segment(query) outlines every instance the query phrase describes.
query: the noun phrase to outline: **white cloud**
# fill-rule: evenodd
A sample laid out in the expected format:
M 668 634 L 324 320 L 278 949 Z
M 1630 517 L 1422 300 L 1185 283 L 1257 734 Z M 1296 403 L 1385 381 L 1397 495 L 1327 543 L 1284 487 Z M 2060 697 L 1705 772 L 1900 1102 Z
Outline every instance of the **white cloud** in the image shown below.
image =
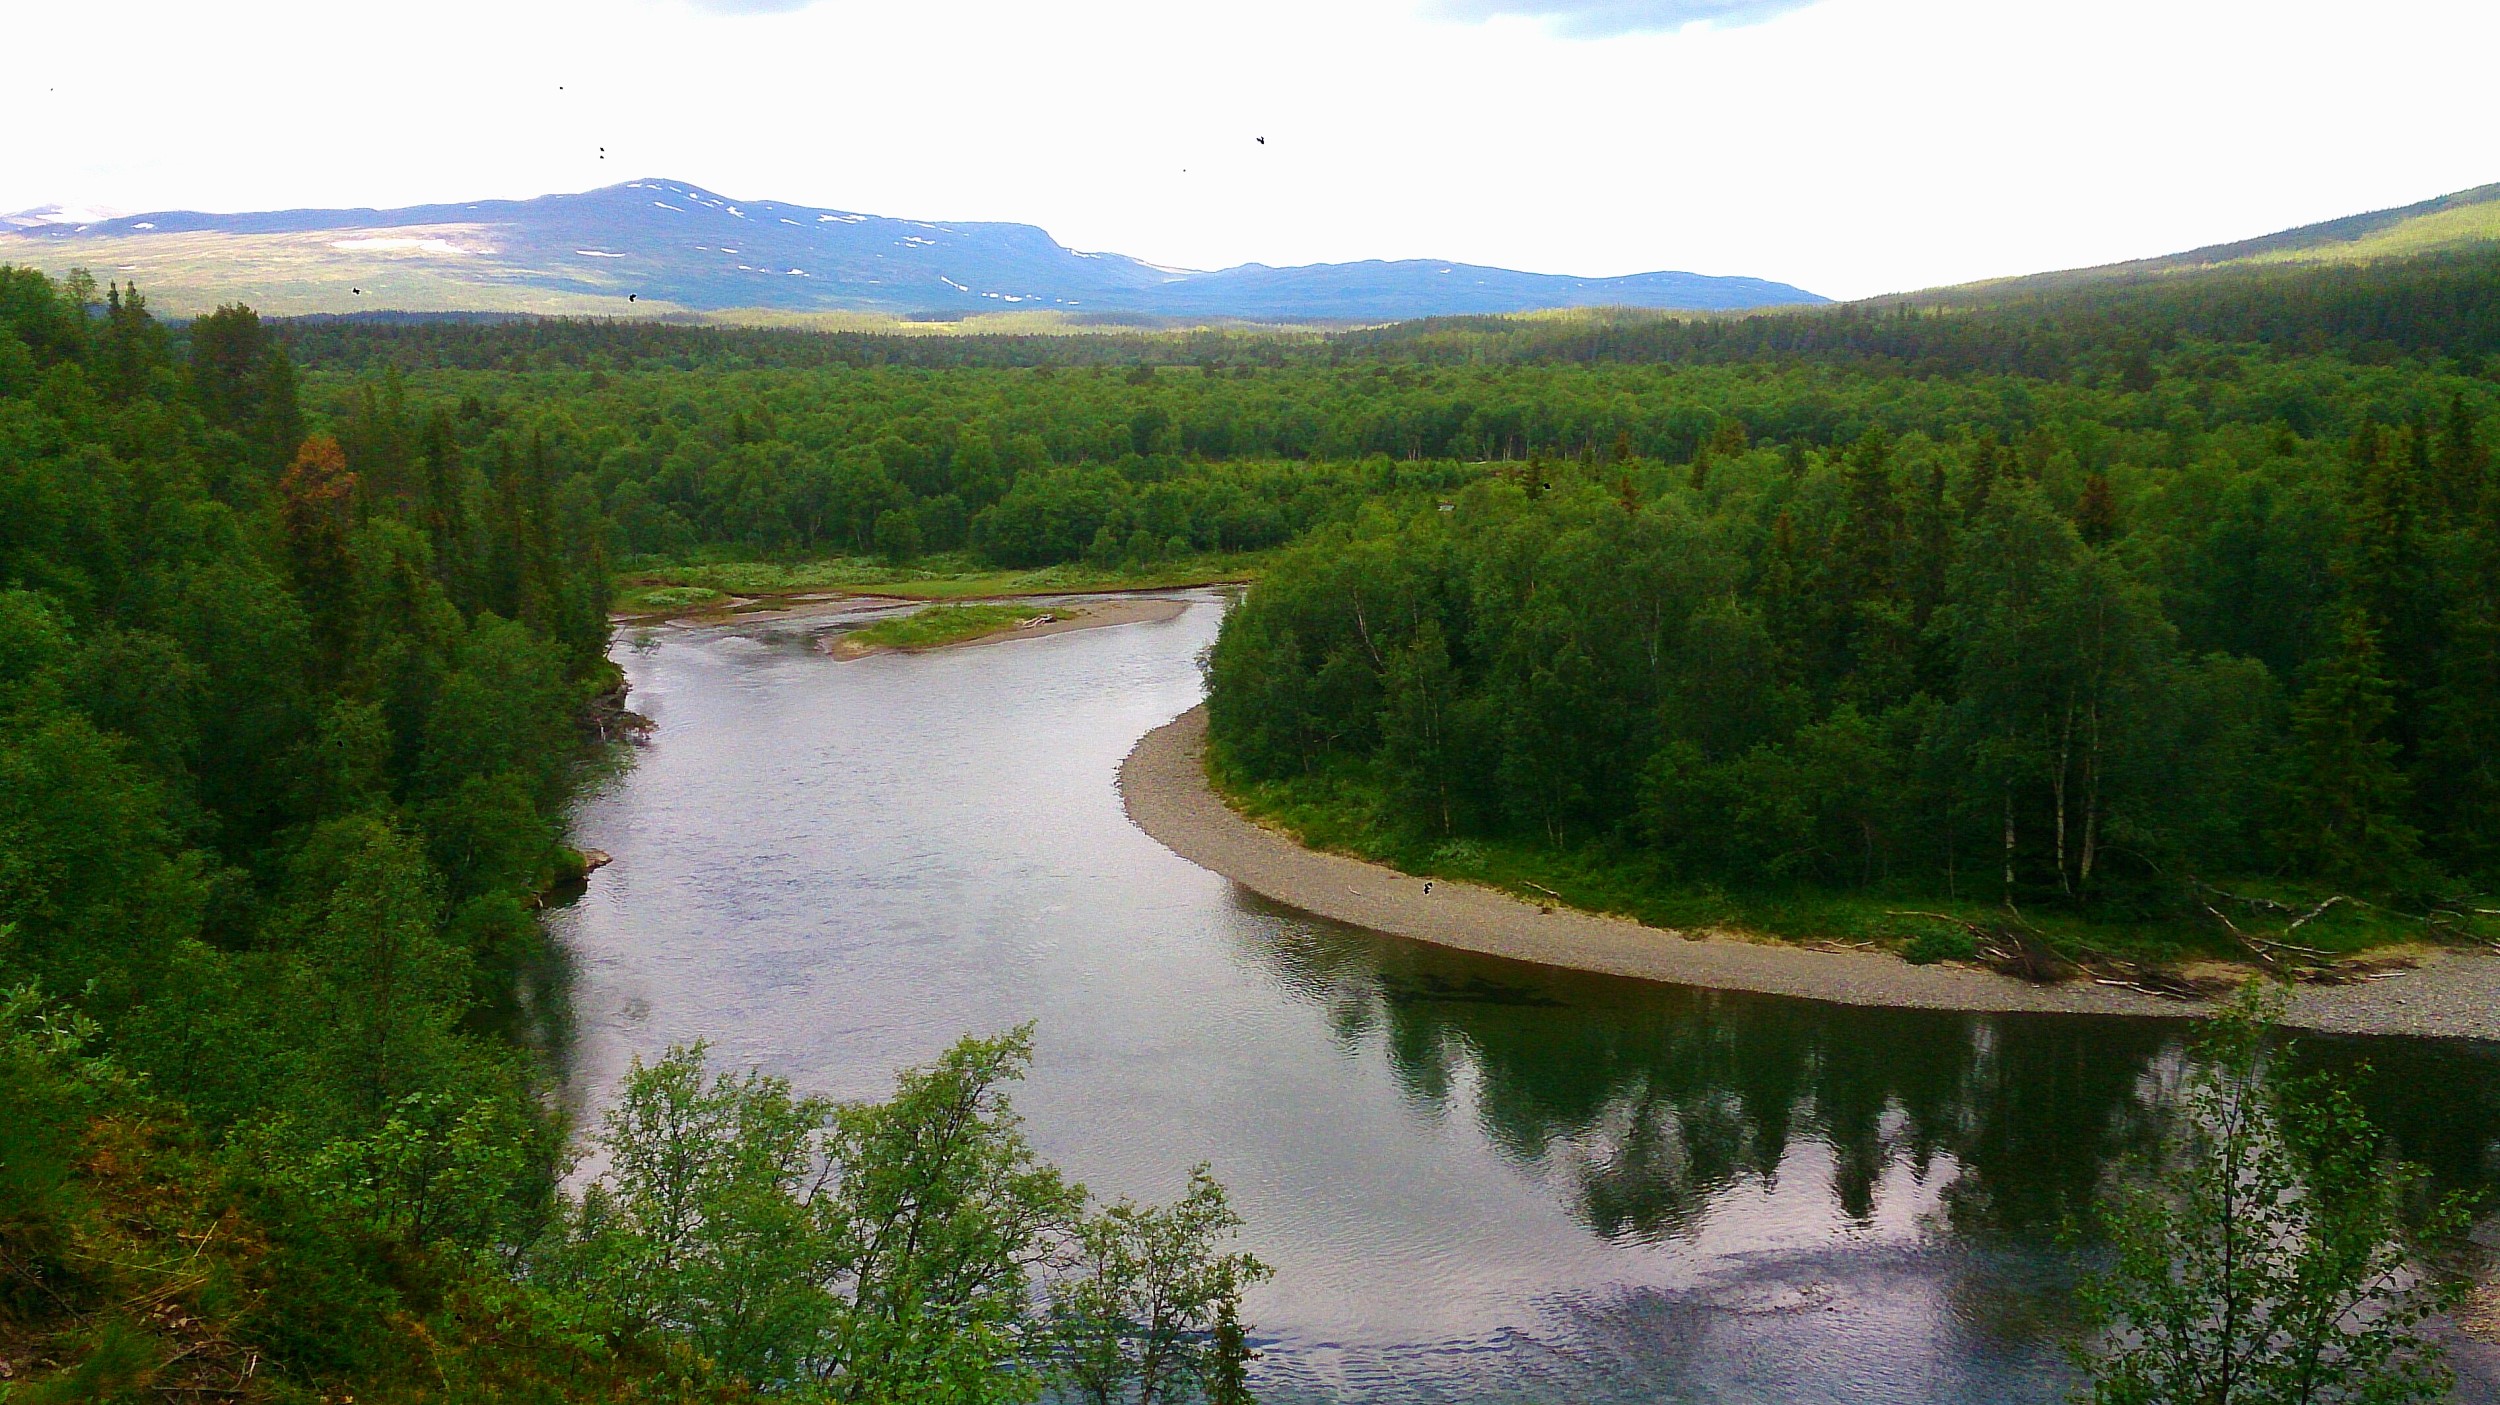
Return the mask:
M 2411 0 L 2033 0 L 1825 0 L 1754 22 L 1578 40 L 1558 31 L 1624 0 L 1283 0 L 1219 7 L 1150 0 L 945 0 L 721 14 L 674 0 L 437 0 L 423 13 L 312 0 L 86 0 L 12 11 L 13 81 L 0 85 L 0 211 L 70 200 L 137 211 L 447 203 L 654 180 L 639 196 L 712 220 L 674 191 L 689 181 L 737 202 L 776 200 L 956 226 L 969 219 L 1033 222 L 1068 244 L 1185 268 L 1411 256 L 1593 275 L 1666 268 L 1761 275 L 1844 296 L 2163 252 L 2426 197 L 2500 178 L 2488 137 L 2486 56 L 2500 49 L 2500 5 Z M 281 83 L 233 85 L 237 71 L 285 74 Z M 1646 0 L 1653 16 L 1698 0 Z
M 1543 20 L 1555 33 L 1576 38 L 1603 38 L 1626 34 L 1675 30 L 1698 23 L 1727 26 L 1760 22 L 1811 4 L 1816 0 L 1434 0 L 1428 10 L 1447 18 L 1477 20 L 1511 16 Z

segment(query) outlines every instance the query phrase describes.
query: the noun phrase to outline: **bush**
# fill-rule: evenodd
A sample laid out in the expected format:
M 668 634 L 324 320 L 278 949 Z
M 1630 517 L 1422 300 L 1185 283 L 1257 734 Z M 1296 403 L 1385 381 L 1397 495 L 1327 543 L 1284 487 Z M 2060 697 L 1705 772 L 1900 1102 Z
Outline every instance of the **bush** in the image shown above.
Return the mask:
M 1913 965 L 1926 965 L 1946 961 L 1970 960 L 1976 956 L 1976 943 L 1969 933 L 1957 930 L 1931 929 L 1913 934 L 1902 950 L 1902 958 Z

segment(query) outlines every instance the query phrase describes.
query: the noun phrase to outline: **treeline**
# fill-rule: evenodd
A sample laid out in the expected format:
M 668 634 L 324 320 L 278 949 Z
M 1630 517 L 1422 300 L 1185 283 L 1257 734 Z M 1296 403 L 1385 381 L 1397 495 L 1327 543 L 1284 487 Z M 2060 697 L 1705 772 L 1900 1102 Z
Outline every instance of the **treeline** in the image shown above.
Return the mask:
M 1101 328 L 1073 333 L 912 334 L 727 327 L 613 319 L 422 316 L 304 317 L 272 324 L 288 349 L 306 367 L 352 374 L 398 371 L 703 371 L 867 369 L 1212 368 L 1373 365 L 1804 364 L 1909 376 L 1998 374 L 2045 380 L 2132 370 L 2183 342 L 2230 343 L 2294 356 L 2334 352 L 2365 362 L 2445 357 L 2475 368 L 2500 351 L 2500 252 L 2464 251 L 2351 265 L 2260 265 L 2095 278 L 2052 275 L 1821 307 L 1703 316 L 1615 309 L 1520 317 L 1457 316 L 1330 332 L 1293 333 L 1243 328 Z
M 2127 428 L 2126 395 L 2096 403 L 2114 413 L 2004 440 L 1984 381 L 1938 390 L 1932 428 L 1827 449 L 1726 439 L 1687 467 L 1532 465 L 1502 473 L 1435 508 L 1326 529 L 1268 573 L 1226 623 L 1211 663 L 1211 724 L 1220 763 L 1239 781 L 1283 783 L 1381 828 L 1419 860 L 1474 837 L 1595 855 L 1665 886 L 1923 892 L 2129 918 L 2196 910 L 2198 880 L 2299 879 L 2418 902 L 2452 898 L 2500 878 L 2500 514 L 2479 384 L 2426 374 L 2399 381 L 2353 380 L 2327 417 L 2355 429 L 2307 438 L 2278 422 Z M 2372 411 L 2396 387 L 2445 409 L 2390 423 Z
M 422 480 L 437 459 L 529 455 L 558 481 L 558 514 L 614 554 L 680 558 L 715 543 L 763 553 L 913 557 L 961 551 L 1002 566 L 1075 562 L 1132 563 L 1276 547 L 1374 495 L 1440 490 L 1464 475 L 1451 463 L 1347 462 L 1325 454 L 1324 430 L 1283 395 L 1210 398 L 1199 386 L 1237 383 L 1184 372 L 1168 387 L 1152 372 L 1099 376 L 1077 373 L 833 371 L 559 376 L 385 376 L 319 387 L 402 475 Z
M 2347 436 L 2367 417 L 2395 424 L 2445 412 L 2438 376 L 2417 368 L 2185 340 L 2162 350 L 2115 355 L 2054 381 L 2012 375 L 1900 376 L 1799 365 L 1325 365 L 932 371 L 886 368 L 801 371 L 491 372 L 309 376 L 309 400 L 386 446 L 395 475 L 424 476 L 434 455 L 491 463 L 542 455 L 560 514 L 618 556 L 677 558 L 714 546 L 767 554 L 915 554 L 963 551 L 1002 565 L 1139 561 L 1273 547 L 1381 497 L 1446 492 L 1494 464 L 1531 458 L 1688 465 L 1727 433 L 1803 453 L 1854 443 L 1871 429 L 1934 437 L 1986 430 L 2009 444 L 2046 432 L 2094 463 L 2240 427 L 2281 425 L 2303 439 Z
M 1188 327 L 1160 330 L 1114 322 L 1071 333 L 953 332 L 936 323 L 924 334 L 724 326 L 663 320 L 442 314 L 305 315 L 272 324 L 291 354 L 308 367 L 357 373 L 386 369 L 495 371 L 808 370 L 889 366 L 920 369 L 1131 366 L 1143 362 L 1192 363 L 1241 357 L 1280 362 L 1289 347 L 1318 336 Z
M 2053 380 L 2111 368 L 2131 369 L 2183 340 L 2264 347 L 2283 354 L 2337 353 L 2370 362 L 2445 357 L 2475 368 L 2500 351 L 2500 252 L 2469 251 L 2351 265 L 2238 267 L 2092 280 L 2052 275 L 1821 308 L 1699 319 L 1621 312 L 1580 317 L 1431 319 L 1339 334 L 1328 342 L 1330 356 L 1430 363 L 1660 363 L 1697 365 L 1796 362 L 1917 376 L 1992 373 Z

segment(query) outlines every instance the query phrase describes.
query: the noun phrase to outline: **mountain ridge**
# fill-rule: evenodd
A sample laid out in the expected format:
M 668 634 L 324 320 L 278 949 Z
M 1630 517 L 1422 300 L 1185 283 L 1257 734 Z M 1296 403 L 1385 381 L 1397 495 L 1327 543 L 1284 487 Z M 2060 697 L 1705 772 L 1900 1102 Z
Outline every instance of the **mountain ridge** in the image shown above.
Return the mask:
M 1356 321 L 1603 305 L 1698 311 L 1820 304 L 1830 300 L 1783 282 L 1666 271 L 1593 279 L 1423 259 L 1199 270 L 1169 268 L 1117 253 L 1071 250 L 1034 224 L 912 220 L 782 202 L 735 200 L 691 183 L 646 177 L 586 192 L 405 207 L 240 212 L 161 211 L 84 223 L 34 223 L 0 228 L 0 257 L 21 249 L 139 275 L 156 298 L 177 304 L 211 298 L 241 297 L 272 311 L 437 310 L 854 312 L 914 316 L 1012 311 L 1258 320 Z

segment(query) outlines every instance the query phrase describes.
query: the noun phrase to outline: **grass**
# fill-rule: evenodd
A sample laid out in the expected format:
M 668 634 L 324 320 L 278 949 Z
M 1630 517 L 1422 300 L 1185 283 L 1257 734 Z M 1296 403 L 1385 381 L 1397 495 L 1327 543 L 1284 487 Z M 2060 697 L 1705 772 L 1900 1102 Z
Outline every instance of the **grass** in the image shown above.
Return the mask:
M 628 572 L 621 581 L 616 608 L 627 613 L 666 613 L 720 605 L 730 597 L 757 598 L 828 592 L 927 600 L 954 600 L 1119 590 L 1156 589 L 1249 580 L 1265 564 L 1268 553 L 1211 554 L 1129 567 L 1074 563 L 1031 569 L 999 569 L 958 555 L 930 556 L 903 566 L 868 557 L 839 557 L 800 561 L 722 560 L 648 564 Z
M 940 604 L 876 623 L 845 636 L 845 642 L 862 647 L 897 649 L 922 649 L 960 642 L 1012 628 L 1036 613 L 1030 606 L 983 604 L 956 605 Z
M 651 585 L 629 585 L 619 589 L 613 603 L 615 610 L 628 613 L 670 613 L 717 605 L 727 598 L 722 591 L 708 586 L 655 584 Z
M 2293 264 L 2356 263 L 2438 252 L 2470 245 L 2500 242 L 2500 202 L 2487 202 L 2418 215 L 2350 241 L 2259 254 L 2236 262 Z
M 1626 917 L 1654 926 L 1790 941 L 1872 944 L 1919 963 L 1968 958 L 1974 945 L 1962 922 L 2000 925 L 2006 913 L 1991 893 L 1940 894 L 1904 888 L 1847 890 L 1787 885 L 1738 890 L 1676 878 L 1654 857 L 1597 844 L 1558 848 L 1534 842 L 1421 836 L 1361 777 L 1339 773 L 1272 783 L 1246 781 L 1210 765 L 1217 787 L 1244 813 L 1289 832 L 1312 848 L 1348 853 L 1414 874 L 1475 882 L 1531 901 Z M 2115 919 L 2037 908 L 2022 915 L 2052 946 L 2070 955 L 2094 952 L 2162 966 L 2205 959 L 2243 961 L 2249 956 L 2211 916 L 2201 913 Z M 2339 957 L 2437 937 L 2419 914 L 2347 901 L 2300 927 L 2298 944 Z M 2253 935 L 2279 936 L 2287 920 L 2263 906 L 2270 903 L 2306 912 L 2330 893 L 2268 879 L 2222 885 L 2251 903 L 2231 915 Z M 2487 917 L 2468 917 L 2448 934 L 2486 942 L 2500 940 L 2500 924 Z

